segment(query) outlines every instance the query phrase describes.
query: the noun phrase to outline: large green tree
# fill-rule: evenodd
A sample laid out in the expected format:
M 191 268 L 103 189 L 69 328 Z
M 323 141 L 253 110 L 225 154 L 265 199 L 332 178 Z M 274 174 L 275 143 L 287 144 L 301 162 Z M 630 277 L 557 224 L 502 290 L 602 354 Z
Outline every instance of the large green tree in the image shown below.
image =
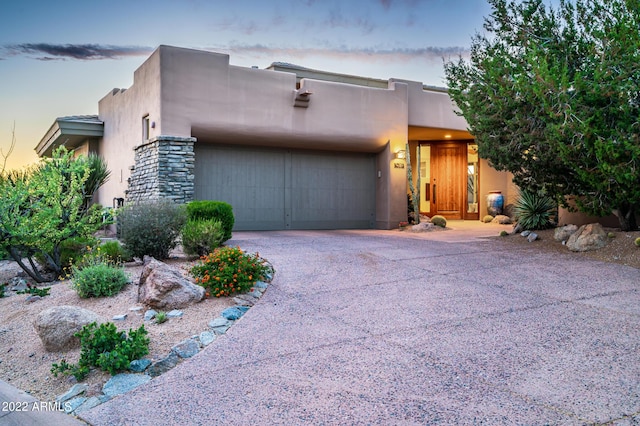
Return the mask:
M 493 11 L 485 20 L 484 33 L 473 36 L 470 60 L 461 59 L 444 65 L 451 96 L 465 118 L 478 144 L 480 156 L 487 159 L 496 169 L 513 172 L 515 184 L 526 190 L 543 191 L 567 205 L 569 197 L 574 198 L 580 211 L 598 215 L 617 213 L 622 230 L 636 229 L 635 212 L 640 204 L 640 142 L 638 138 L 640 65 L 640 0 L 589 0 L 561 1 L 557 9 L 549 8 L 540 0 L 521 1 L 489 0 Z
M 0 248 L 4 249 L 37 283 L 56 278 L 62 274 L 64 266 L 61 262 L 61 246 L 64 241 L 77 237 L 87 237 L 93 234 L 102 224 L 101 208 L 97 205 L 89 206 L 88 200 L 96 189 L 109 177 L 102 160 L 84 157 L 74 158 L 72 153 L 61 148 L 55 151 L 51 159 L 44 160 L 39 164 L 21 172 L 11 172 L 0 175 Z M 50 277 L 43 275 L 40 266 L 33 260 L 37 255 L 44 260 L 45 267 L 54 273 Z

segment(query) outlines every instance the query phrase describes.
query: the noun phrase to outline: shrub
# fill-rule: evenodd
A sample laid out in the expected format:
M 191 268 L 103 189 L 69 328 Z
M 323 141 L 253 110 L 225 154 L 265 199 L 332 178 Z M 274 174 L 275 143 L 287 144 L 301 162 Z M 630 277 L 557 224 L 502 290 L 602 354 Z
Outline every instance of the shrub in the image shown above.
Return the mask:
M 636 238 L 634 242 L 635 246 L 640 247 L 640 237 Z
M 89 254 L 80 262 L 72 267 L 73 283 L 73 288 L 81 298 L 112 296 L 121 291 L 123 287 L 127 284 L 128 278 L 121 266 L 118 266 L 106 259 L 104 255 L 98 254 L 97 255 Z
M 483 223 L 489 223 L 493 221 L 494 217 L 490 215 L 487 215 L 483 217 Z
M 2 284 L 0 284 L 0 298 L 1 298 L 5 297 L 5 293 L 4 293 L 6 288 L 8 284 L 6 283 Z
M 552 217 L 555 213 L 556 205 L 552 198 L 540 193 L 525 191 L 521 191 L 515 203 L 515 212 L 517 221 L 524 230 L 536 230 L 549 228 L 553 226 Z
M 49 295 L 51 287 L 38 288 L 38 287 L 27 284 L 27 289 L 23 290 L 16 291 L 16 294 L 24 294 L 35 295 L 41 297 L 45 297 Z
M 103 255 L 107 257 L 111 262 L 116 263 L 131 261 L 132 259 L 131 255 L 128 252 L 117 240 L 103 242 L 99 247 L 99 249 Z
M 187 212 L 189 219 L 218 220 L 221 222 L 224 233 L 224 238 L 222 243 L 232 238 L 232 231 L 235 221 L 232 206 L 226 202 L 220 201 L 201 200 L 199 201 L 193 201 L 187 204 Z
M 100 228 L 102 221 L 101 207 L 95 204 L 88 208 L 91 193 L 95 188 L 89 188 L 86 183 L 92 173 L 91 164 L 74 155 L 63 147 L 55 149 L 50 158 L 44 159 L 38 164 L 20 172 L 6 173 L 0 180 L 0 245 L 7 250 L 22 269 L 37 283 L 54 280 L 63 274 L 63 268 L 69 264 L 61 259 L 62 244 L 75 237 L 89 237 Z M 35 260 L 39 256 L 40 264 L 53 274 L 43 274 Z
M 214 219 L 205 220 L 195 219 L 189 219 L 182 231 L 182 245 L 184 250 L 187 254 L 203 256 L 210 253 L 222 244 L 225 235 L 221 221 Z
M 499 235 L 502 237 L 504 237 L 508 236 L 508 232 L 504 230 L 502 230 Z
M 431 218 L 431 223 L 432 223 L 437 226 L 439 226 L 443 228 L 445 228 L 447 223 L 446 218 L 440 215 L 436 215 Z
M 91 367 L 97 367 L 113 375 L 128 368 L 131 361 L 138 359 L 148 353 L 149 340 L 146 336 L 147 332 L 143 325 L 136 330 L 129 330 L 129 335 L 125 332 L 118 331 L 113 323 L 104 323 L 99 326 L 94 322 L 83 327 L 81 331 L 75 334 L 80 340 L 81 346 L 81 354 L 78 364 L 70 365 L 63 359 L 60 364 L 53 364 L 51 370 L 56 378 L 59 373 L 66 374 L 71 374 L 79 381 L 85 378 L 89 372 Z
M 196 283 L 206 288 L 207 293 L 216 297 L 227 296 L 248 291 L 257 280 L 265 280 L 272 275 L 274 271 L 271 265 L 257 254 L 246 254 L 238 247 L 221 247 L 208 255 L 201 258 L 199 262 L 191 268 L 190 272 L 196 279 Z
M 3 248 L 0 248 L 0 261 L 10 259 L 9 253 Z
M 167 321 L 168 319 L 167 313 L 162 311 L 159 311 L 155 316 L 155 320 L 157 324 L 161 324 Z
M 169 251 L 176 247 L 180 232 L 186 221 L 186 214 L 183 207 L 170 201 L 154 201 L 141 203 L 130 204 L 122 208 L 118 213 L 118 223 L 120 227 L 121 237 L 126 249 L 132 256 L 141 258 L 147 255 L 152 256 L 157 259 L 165 259 L 169 257 Z
M 66 269 L 84 256 L 89 251 L 86 249 L 94 247 L 98 244 L 97 238 L 90 236 L 92 237 L 76 237 L 65 240 L 60 245 L 60 264 Z M 44 254 L 39 253 L 34 256 L 41 265 L 45 265 L 45 269 L 49 270 Z

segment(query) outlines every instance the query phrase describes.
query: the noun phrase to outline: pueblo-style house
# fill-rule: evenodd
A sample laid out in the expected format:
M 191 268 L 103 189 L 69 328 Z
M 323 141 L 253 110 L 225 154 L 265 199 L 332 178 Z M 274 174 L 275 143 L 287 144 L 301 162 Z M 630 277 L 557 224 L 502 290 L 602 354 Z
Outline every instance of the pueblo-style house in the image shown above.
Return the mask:
M 181 203 L 193 200 L 221 200 L 232 204 L 237 230 L 324 229 L 368 228 L 391 229 L 407 219 L 407 166 L 412 166 L 414 180 L 420 191 L 420 212 L 429 216 L 439 214 L 449 219 L 478 220 L 487 214 L 486 195 L 499 189 L 509 203 L 517 193 L 509 174 L 496 171 L 477 155 L 477 148 L 464 119 L 456 114 L 447 90 L 399 79 L 379 80 L 308 69 L 284 63 L 273 63 L 267 70 L 229 65 L 229 55 L 160 45 L 134 73 L 134 84 L 126 89 L 114 89 L 99 101 L 98 116 L 74 116 L 58 118 L 36 147 L 38 155 L 47 156 L 60 144 L 81 153 L 97 153 L 106 160 L 112 176 L 97 194 L 97 201 L 105 206 L 146 199 L 169 198 Z

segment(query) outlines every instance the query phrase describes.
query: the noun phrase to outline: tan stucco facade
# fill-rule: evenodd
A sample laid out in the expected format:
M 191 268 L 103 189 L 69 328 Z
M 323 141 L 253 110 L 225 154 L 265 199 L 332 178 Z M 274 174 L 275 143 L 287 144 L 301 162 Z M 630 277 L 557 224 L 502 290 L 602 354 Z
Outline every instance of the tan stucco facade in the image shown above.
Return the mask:
M 407 170 L 394 167 L 396 151 L 403 150 L 409 140 L 432 141 L 471 140 L 465 120 L 456 114 L 451 100 L 445 91 L 426 88 L 422 83 L 397 79 L 389 79 L 385 88 L 358 83 L 358 76 L 351 80 L 326 78 L 322 80 L 304 77 L 304 73 L 230 66 L 228 55 L 161 45 L 135 72 L 133 85 L 127 89 L 114 89 L 99 101 L 99 120 L 104 123 L 104 133 L 97 146 L 97 152 L 105 158 L 111 171 L 111 178 L 99 192 L 98 199 L 102 205 L 111 206 L 113 198 L 125 198 L 134 165 L 134 150 L 156 137 L 195 138 L 195 144 L 225 144 L 340 152 L 344 151 L 375 154 L 376 179 L 375 190 L 375 227 L 385 229 L 394 228 L 407 217 Z M 480 218 L 486 213 L 485 197 L 489 190 L 501 190 L 509 201 L 514 195 L 509 175 L 492 170 L 485 162 L 481 162 L 480 183 Z

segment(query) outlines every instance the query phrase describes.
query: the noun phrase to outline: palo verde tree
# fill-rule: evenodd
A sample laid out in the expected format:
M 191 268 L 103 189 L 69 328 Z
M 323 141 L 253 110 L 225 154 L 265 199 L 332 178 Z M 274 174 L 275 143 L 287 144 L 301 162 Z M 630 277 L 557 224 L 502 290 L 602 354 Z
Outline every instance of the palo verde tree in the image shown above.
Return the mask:
M 91 236 L 101 225 L 102 221 L 101 207 L 97 205 L 88 206 L 87 200 L 95 189 L 108 178 L 108 173 L 104 167 L 96 168 L 94 159 L 74 158 L 72 153 L 60 148 L 54 152 L 52 157 L 24 171 L 4 173 L 0 178 L 0 244 L 31 278 L 38 282 L 46 281 L 48 277 L 43 275 L 34 259 L 37 254 L 44 260 L 46 268 L 53 272 L 53 280 L 61 275 L 63 270 L 61 262 L 61 244 L 70 238 Z
M 640 148 L 638 137 L 638 110 L 639 0 L 589 0 L 561 1 L 557 10 L 545 6 L 541 0 L 510 1 L 504 0 L 489 0 L 493 11 L 485 20 L 485 33 L 473 36 L 470 61 L 462 59 L 444 64 L 451 95 L 465 118 L 478 143 L 480 156 L 487 159 L 496 169 L 513 172 L 515 184 L 528 191 L 542 191 L 566 205 L 569 197 L 575 197 L 579 209 L 588 213 L 602 215 L 616 212 L 623 230 L 636 229 L 634 210 L 640 205 Z

